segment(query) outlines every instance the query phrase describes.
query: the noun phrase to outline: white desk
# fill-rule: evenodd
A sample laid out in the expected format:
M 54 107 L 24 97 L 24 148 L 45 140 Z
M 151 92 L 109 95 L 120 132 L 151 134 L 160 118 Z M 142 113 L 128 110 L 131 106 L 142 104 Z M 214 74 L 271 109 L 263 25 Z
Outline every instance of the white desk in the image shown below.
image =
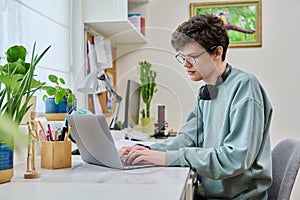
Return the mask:
M 82 162 L 80 156 L 73 156 L 72 168 L 54 170 L 42 169 L 38 167 L 41 172 L 42 177 L 37 179 L 24 179 L 23 175 L 26 169 L 25 164 L 17 164 L 15 167 L 15 175 L 10 183 L 0 184 L 0 200 L 17 200 L 21 199 L 36 200 L 80 200 L 105 199 L 113 200 L 118 199 L 139 200 L 156 199 L 173 200 L 185 198 L 186 183 L 189 177 L 190 169 L 179 167 L 155 167 L 130 170 L 117 170 L 99 166 L 91 165 Z

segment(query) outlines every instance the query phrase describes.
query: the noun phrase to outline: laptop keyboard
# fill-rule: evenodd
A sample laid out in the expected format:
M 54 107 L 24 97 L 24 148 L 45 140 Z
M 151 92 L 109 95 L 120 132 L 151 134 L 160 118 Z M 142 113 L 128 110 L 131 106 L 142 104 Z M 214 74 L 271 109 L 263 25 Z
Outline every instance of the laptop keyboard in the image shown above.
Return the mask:
M 153 166 L 151 167 L 155 166 L 150 164 L 146 164 L 140 163 L 142 164 L 133 165 L 125 163 L 125 160 L 127 156 L 124 156 L 120 158 L 124 169 L 132 169 L 139 168 L 150 167 Z

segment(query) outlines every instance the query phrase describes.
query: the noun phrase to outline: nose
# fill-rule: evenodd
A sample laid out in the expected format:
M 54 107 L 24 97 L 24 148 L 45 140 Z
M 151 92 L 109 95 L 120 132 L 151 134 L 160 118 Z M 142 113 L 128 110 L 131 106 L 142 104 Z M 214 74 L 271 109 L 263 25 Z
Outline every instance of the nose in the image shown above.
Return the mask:
M 187 68 L 191 68 L 192 66 L 192 64 L 186 60 L 185 60 L 183 64 L 184 67 Z

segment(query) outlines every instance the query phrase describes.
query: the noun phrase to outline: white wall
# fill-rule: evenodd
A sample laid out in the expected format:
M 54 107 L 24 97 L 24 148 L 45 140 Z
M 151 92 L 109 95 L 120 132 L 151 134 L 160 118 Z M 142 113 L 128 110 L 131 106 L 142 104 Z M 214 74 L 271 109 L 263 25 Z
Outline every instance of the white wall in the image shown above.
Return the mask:
M 274 108 L 274 113 L 271 128 L 272 147 L 285 137 L 292 137 L 300 139 L 299 133 L 300 129 L 298 125 L 300 106 L 298 102 L 300 97 L 298 86 L 300 82 L 298 75 L 300 71 L 297 61 L 299 52 L 297 48 L 300 43 L 298 39 L 300 32 L 298 27 L 300 16 L 299 8 L 300 2 L 295 0 L 283 1 L 262 0 L 262 22 L 263 44 L 261 48 L 245 48 L 229 49 L 227 60 L 233 65 L 255 74 L 264 86 L 270 97 Z M 123 45 L 118 47 L 118 55 L 117 59 L 118 69 L 118 80 L 117 87 L 120 94 L 125 94 L 126 78 L 138 79 L 137 70 L 138 61 L 146 59 L 152 62 L 158 73 L 158 80 L 159 92 L 154 96 L 152 114 L 156 115 L 156 104 L 166 104 L 166 119 L 169 123 L 169 127 L 177 130 L 184 121 L 193 103 L 194 98 L 201 83 L 194 83 L 190 81 L 183 68 L 174 58 L 175 54 L 170 44 L 170 35 L 177 25 L 189 18 L 189 6 L 190 0 L 179 1 L 169 0 L 150 0 L 147 12 L 148 17 L 146 34 L 148 39 L 148 44 L 143 46 L 139 45 Z M 37 52 L 40 52 L 49 45 L 53 45 L 36 70 L 40 79 L 45 80 L 48 73 L 55 73 L 69 80 L 70 72 L 76 77 L 76 71 L 72 71 L 71 66 L 77 69 L 82 65 L 81 61 L 77 62 L 75 57 L 70 65 L 69 34 L 70 29 L 69 18 L 69 8 L 71 4 L 68 0 L 41 1 L 37 0 L 0 0 L 1 6 L 9 6 L 11 13 L 15 7 L 21 9 L 21 13 L 15 16 L 15 20 L 11 20 L 15 28 L 5 33 L 2 28 L 0 46 L 1 54 L 11 45 L 18 43 L 22 44 L 31 50 L 33 43 L 37 41 Z M 74 32 L 82 30 L 81 23 L 73 23 Z M 79 0 L 73 0 L 77 11 L 81 9 Z M 300 199 L 300 194 L 294 191 L 292 199 Z M 73 52 L 77 49 L 80 42 L 73 41 L 74 45 Z M 39 98 L 38 109 L 42 112 L 43 104 Z M 3 20 L 8 20 L 3 13 L 0 13 Z M 76 20 L 80 20 L 79 13 L 72 15 L 76 16 Z M 300 181 L 297 181 L 295 188 L 300 187 Z M 21 34 L 14 31 L 21 31 Z M 121 111 L 125 109 L 121 106 Z
M 262 0 L 262 48 L 233 48 L 229 49 L 227 59 L 229 63 L 236 67 L 255 74 L 261 82 L 266 90 L 270 98 L 274 108 L 273 120 L 271 126 L 271 140 L 273 148 L 280 140 L 289 137 L 300 139 L 300 126 L 298 126 L 299 121 L 300 103 L 299 105 L 300 93 L 299 89 L 300 81 L 299 77 L 300 69 L 298 62 L 299 50 L 298 52 L 300 30 L 298 26 L 300 17 L 300 2 L 296 0 L 282 1 Z M 191 109 L 194 97 L 201 83 L 191 83 L 182 66 L 177 63 L 174 58 L 174 52 L 170 45 L 170 36 L 172 31 L 182 22 L 189 18 L 189 3 L 197 1 L 151 0 L 148 6 L 148 11 L 147 28 L 146 32 L 148 40 L 148 44 L 144 46 L 133 46 L 125 45 L 118 48 L 118 82 L 117 86 L 120 94 L 125 94 L 124 90 L 125 86 L 124 81 L 127 77 L 132 77 L 139 78 L 136 73 L 138 61 L 146 59 L 155 64 L 154 68 L 158 70 L 158 80 L 159 90 L 154 99 L 153 105 L 155 106 L 160 103 L 166 104 L 167 117 L 166 119 L 169 123 L 169 128 L 178 129 L 185 119 L 186 115 Z M 300 199 L 300 194 L 294 191 L 292 199 Z M 152 109 L 152 113 L 156 115 L 156 107 Z M 297 180 L 296 188 L 300 186 Z
M 299 119 L 298 114 L 300 107 L 299 101 L 300 95 L 297 88 L 300 83 L 298 76 L 300 70 L 296 61 L 298 54 L 297 47 L 300 43 L 297 39 L 300 32 L 295 24 L 298 24 L 300 13 L 296 11 L 300 7 L 300 2 L 293 0 L 288 3 L 276 2 L 269 0 L 264 0 L 262 3 L 262 47 L 258 48 L 230 48 L 228 51 L 227 60 L 234 66 L 252 73 L 256 75 L 266 90 L 270 98 L 274 108 L 273 119 L 271 129 L 272 145 L 274 146 L 280 140 L 287 137 L 294 137 L 300 139 L 299 133 L 300 128 L 297 124 Z M 158 85 L 164 88 L 159 90 L 154 99 L 154 104 L 166 101 L 164 91 L 167 90 L 171 93 L 181 106 L 180 111 L 183 115 L 184 121 L 187 114 L 190 110 L 197 91 L 201 84 L 190 81 L 184 69 L 174 58 L 175 53 L 170 44 L 170 36 L 173 31 L 179 24 L 189 18 L 189 3 L 193 1 L 179 1 L 165 0 L 161 1 L 157 0 L 151 0 L 148 6 L 147 34 L 148 42 L 146 45 L 122 45 L 118 46 L 118 54 L 117 58 L 118 66 L 118 81 L 117 85 L 119 92 L 123 94 L 124 80 L 134 72 L 136 78 L 138 78 L 137 69 L 138 61 L 146 59 L 150 61 L 154 64 L 154 68 L 158 71 Z M 175 129 L 181 125 L 176 122 L 178 117 L 173 114 L 179 110 L 171 109 L 168 104 L 167 111 L 169 115 L 167 119 Z

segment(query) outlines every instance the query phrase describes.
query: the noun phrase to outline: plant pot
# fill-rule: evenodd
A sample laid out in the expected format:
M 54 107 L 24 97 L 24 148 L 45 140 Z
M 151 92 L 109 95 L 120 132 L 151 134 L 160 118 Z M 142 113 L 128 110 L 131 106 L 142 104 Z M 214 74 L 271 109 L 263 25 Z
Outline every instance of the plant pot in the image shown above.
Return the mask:
M 45 113 L 67 113 L 68 111 L 67 99 L 65 97 L 60 104 L 55 104 L 55 99 L 53 98 L 46 98 L 45 103 Z
M 72 106 L 68 106 L 67 100 L 65 97 L 60 104 L 55 104 L 55 102 L 54 98 L 46 98 L 45 103 L 45 116 L 48 121 L 62 121 L 65 119 L 66 113 L 68 113 L 72 108 L 76 106 L 76 99 Z
M 0 184 L 3 183 L 9 182 L 13 176 L 14 173 L 13 168 L 13 149 L 8 148 L 6 145 L 0 142 Z
M 146 133 L 150 135 L 153 135 L 154 133 L 155 127 L 154 125 L 156 121 L 156 119 L 152 117 L 153 118 L 140 118 L 141 124 L 142 132 Z

